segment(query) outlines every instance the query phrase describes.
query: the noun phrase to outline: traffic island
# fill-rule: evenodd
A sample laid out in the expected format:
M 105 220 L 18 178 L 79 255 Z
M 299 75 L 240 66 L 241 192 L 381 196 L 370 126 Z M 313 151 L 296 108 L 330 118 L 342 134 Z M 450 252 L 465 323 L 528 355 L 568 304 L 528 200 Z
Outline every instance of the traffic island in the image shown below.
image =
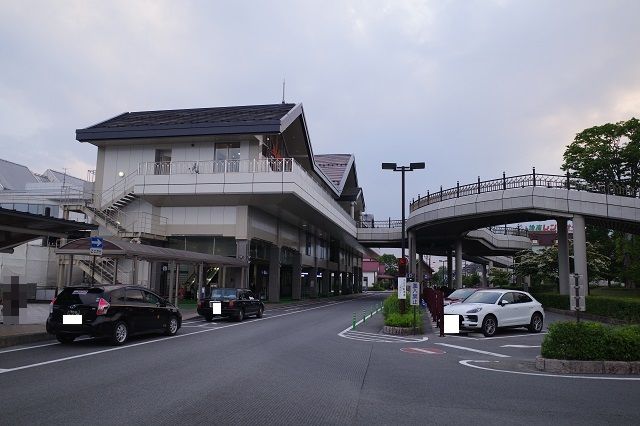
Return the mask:
M 385 325 L 383 328 L 383 333 L 393 335 L 414 335 L 414 327 L 403 327 L 389 326 Z M 423 327 L 419 323 L 415 330 L 415 334 L 423 334 Z
M 640 361 L 589 361 L 569 360 L 551 359 L 538 356 L 536 359 L 536 366 L 537 370 L 551 373 L 572 374 L 600 374 L 623 375 L 640 375 Z

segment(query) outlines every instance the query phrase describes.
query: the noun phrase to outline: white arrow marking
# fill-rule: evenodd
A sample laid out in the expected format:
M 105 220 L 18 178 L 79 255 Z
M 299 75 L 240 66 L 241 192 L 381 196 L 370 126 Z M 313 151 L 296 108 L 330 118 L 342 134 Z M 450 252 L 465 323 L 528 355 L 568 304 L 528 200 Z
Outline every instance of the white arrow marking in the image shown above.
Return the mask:
M 542 346 L 540 345 L 502 345 L 501 347 L 505 348 L 509 347 L 514 348 L 539 348 Z

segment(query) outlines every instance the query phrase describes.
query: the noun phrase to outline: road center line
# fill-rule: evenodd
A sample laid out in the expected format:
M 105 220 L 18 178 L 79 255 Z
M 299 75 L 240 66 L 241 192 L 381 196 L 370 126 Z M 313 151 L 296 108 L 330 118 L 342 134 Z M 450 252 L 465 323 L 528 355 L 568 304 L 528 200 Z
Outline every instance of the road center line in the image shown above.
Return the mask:
M 511 356 L 507 355 L 496 353 L 485 351 L 480 350 L 466 347 L 448 344 L 442 343 L 435 343 L 435 344 L 448 347 L 474 352 L 492 356 L 506 358 Z
M 211 332 L 226 328 L 255 323 L 255 322 L 268 320 L 318 309 L 329 307 L 352 301 L 351 299 L 345 301 L 330 303 L 322 306 L 318 306 L 294 312 L 285 313 L 265 318 L 258 319 L 248 322 L 240 322 L 219 327 L 196 331 L 189 333 L 176 335 L 127 345 L 77 355 L 68 357 L 51 360 L 8 369 L 0 369 L 0 374 L 42 366 L 66 361 L 105 353 L 115 351 L 122 350 L 139 346 L 176 339 L 198 334 Z

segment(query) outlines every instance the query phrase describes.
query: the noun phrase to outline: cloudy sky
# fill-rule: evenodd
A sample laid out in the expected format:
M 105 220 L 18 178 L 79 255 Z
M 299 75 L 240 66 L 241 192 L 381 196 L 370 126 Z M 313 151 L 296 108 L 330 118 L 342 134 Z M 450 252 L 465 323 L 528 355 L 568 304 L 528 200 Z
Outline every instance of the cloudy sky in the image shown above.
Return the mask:
M 0 0 L 0 158 L 24 164 L 34 171 L 66 168 L 79 178 L 95 167 L 96 148 L 75 141 L 75 131 L 126 111 L 279 103 L 283 77 L 286 81 L 286 101 L 304 104 L 314 153 L 355 153 L 360 185 L 364 188 L 367 210 L 379 219 L 399 216 L 400 174 L 381 171 L 380 162 L 426 161 L 427 169 L 407 175 L 407 198 L 446 187 L 502 176 L 528 173 L 534 165 L 539 173 L 559 173 L 564 148 L 581 129 L 640 116 L 640 29 L 640 1 L 518 1 L 500 0 L 468 1 L 369 0 L 357 1 L 51 1 Z

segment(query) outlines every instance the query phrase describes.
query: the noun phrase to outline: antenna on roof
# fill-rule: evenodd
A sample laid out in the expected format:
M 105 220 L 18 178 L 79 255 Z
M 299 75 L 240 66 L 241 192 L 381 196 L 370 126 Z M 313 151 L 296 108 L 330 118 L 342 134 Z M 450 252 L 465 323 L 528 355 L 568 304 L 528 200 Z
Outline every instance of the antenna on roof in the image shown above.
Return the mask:
M 282 104 L 285 104 L 285 80 L 283 77 L 282 88 Z

